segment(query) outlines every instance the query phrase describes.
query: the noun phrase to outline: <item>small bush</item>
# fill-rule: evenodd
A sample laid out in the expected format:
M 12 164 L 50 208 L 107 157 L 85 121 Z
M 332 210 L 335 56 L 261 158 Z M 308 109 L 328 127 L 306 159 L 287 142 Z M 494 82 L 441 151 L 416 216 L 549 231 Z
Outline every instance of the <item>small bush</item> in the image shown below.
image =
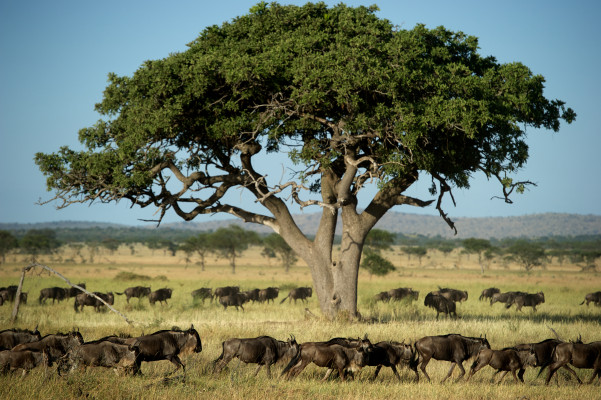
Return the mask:
M 128 272 L 122 271 L 117 274 L 114 278 L 114 280 L 126 281 L 141 280 L 148 280 L 152 279 L 149 276 L 138 274 L 132 272 Z

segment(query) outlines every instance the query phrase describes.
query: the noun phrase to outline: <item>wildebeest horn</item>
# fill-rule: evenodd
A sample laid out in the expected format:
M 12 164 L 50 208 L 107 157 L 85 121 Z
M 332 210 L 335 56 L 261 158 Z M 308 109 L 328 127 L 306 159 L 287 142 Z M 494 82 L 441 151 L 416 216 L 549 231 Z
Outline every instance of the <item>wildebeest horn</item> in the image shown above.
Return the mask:
M 194 328 L 193 324 L 191 324 L 190 330 L 193 330 Z

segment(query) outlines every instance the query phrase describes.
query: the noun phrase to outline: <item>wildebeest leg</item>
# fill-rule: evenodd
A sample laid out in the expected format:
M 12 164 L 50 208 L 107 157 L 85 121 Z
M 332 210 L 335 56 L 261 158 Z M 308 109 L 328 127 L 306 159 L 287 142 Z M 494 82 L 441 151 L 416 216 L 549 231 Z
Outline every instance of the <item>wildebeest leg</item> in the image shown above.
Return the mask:
M 429 376 L 426 371 L 426 367 L 429 361 L 430 361 L 430 357 L 426 358 L 425 356 L 422 360 L 420 367 L 420 368 L 425 376 L 428 380 L 428 381 L 432 381 L 431 380 Z
M 181 361 L 178 356 L 179 355 L 174 355 L 167 359 L 170 361 L 176 366 L 176 370 L 171 373 L 177 372 L 180 368 L 180 366 L 183 370 L 184 375 L 185 373 L 185 366 Z
M 592 383 L 596 376 L 597 377 L 601 380 L 601 369 L 594 369 L 593 373 L 590 379 L 587 383 L 588 384 L 592 384 Z
M 397 370 L 395 365 L 391 365 L 391 368 L 393 372 L 399 381 L 401 381 L 400 375 L 399 374 Z
M 372 381 L 376 379 L 379 373 L 381 368 L 382 368 L 382 365 L 378 365 L 376 368 L 374 375 L 371 380 L 372 380 Z
M 581 379 L 580 379 L 575 371 L 568 365 L 564 365 L 564 368 L 568 370 L 570 373 L 574 375 L 577 380 L 579 384 L 583 384 L 582 383 Z
M 253 377 L 256 377 L 260 370 L 262 366 L 263 365 L 259 364 L 253 375 Z M 268 371 L 269 371 L 269 367 L 268 366 Z M 268 373 L 269 376 L 269 372 Z
M 333 371 L 333 369 L 332 368 L 328 368 L 326 372 L 326 373 L 322 379 L 322 381 L 326 381 L 329 377 Z M 345 379 L 343 378 L 342 378 L 343 380 Z
M 457 363 L 458 366 L 461 371 L 459 377 L 454 381 L 457 382 L 462 379 L 465 374 L 465 370 L 462 364 L 462 362 Z
M 521 382 L 524 383 L 523 374 L 524 376 L 525 370 L 526 369 L 522 368 L 519 370 L 517 375 Z
M 472 365 L 472 366 L 469 373 L 467 379 L 466 377 L 466 382 L 468 382 L 473 375 L 485 366 L 485 364 L 481 363 L 473 363 L 476 365 Z M 493 377 L 494 379 L 494 374 Z
M 511 371 L 515 381 L 515 383 L 519 383 L 519 381 L 516 375 L 516 371 L 515 369 Z
M 554 363 L 549 366 L 549 372 L 545 382 L 546 385 L 548 385 L 552 377 L 559 368 L 561 368 L 562 365 L 559 363 Z
M 451 376 L 456 364 L 455 362 L 452 362 L 451 366 L 446 377 L 440 382 L 443 383 Z
M 268 379 L 271 379 L 272 377 L 270 369 L 270 364 L 267 364 L 266 366 L 266 370 Z
M 501 384 L 501 383 L 509 371 L 502 371 L 501 374 L 501 376 L 498 381 L 497 384 Z

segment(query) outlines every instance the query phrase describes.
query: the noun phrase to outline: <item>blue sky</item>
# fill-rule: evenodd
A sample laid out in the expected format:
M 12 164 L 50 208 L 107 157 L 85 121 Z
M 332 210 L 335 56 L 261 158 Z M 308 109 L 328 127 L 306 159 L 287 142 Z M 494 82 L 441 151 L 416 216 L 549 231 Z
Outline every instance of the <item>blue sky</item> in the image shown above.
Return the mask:
M 46 190 L 44 178 L 33 162 L 35 152 L 55 152 L 64 144 L 78 149 L 77 131 L 93 124 L 101 117 L 94 110 L 94 104 L 100 100 L 110 72 L 130 76 L 145 60 L 162 58 L 182 50 L 207 26 L 222 23 L 247 12 L 257 1 L 111 1 L 3 1 L 0 5 L 0 221 L 29 223 L 68 220 L 113 222 L 135 225 L 144 224 L 139 220 L 153 218 L 154 210 L 133 208 L 126 204 L 75 205 L 59 211 L 52 205 L 36 205 L 37 200 L 53 197 Z M 456 208 L 448 200 L 444 207 L 451 217 L 513 216 L 549 212 L 601 215 L 601 132 L 599 127 L 601 80 L 599 69 L 601 62 L 601 3 L 594 1 L 460 1 L 347 1 L 346 5 L 379 5 L 379 15 L 408 30 L 421 22 L 432 28 L 440 25 L 478 37 L 482 55 L 494 55 L 501 63 L 519 61 L 547 79 L 545 96 L 563 100 L 578 113 L 578 119 L 571 125 L 563 125 L 559 133 L 529 129 L 530 160 L 518 177 L 536 182 L 538 186 L 515 198 L 512 206 L 491 198 L 499 193 L 498 184 L 475 174 L 470 190 L 454 192 Z M 396 207 L 396 211 L 437 215 L 435 208 Z M 410 194 L 427 199 L 428 181 L 412 189 Z M 163 222 L 180 221 L 176 215 L 169 214 Z M 282 4 L 304 4 L 296 1 L 281 1 Z M 307 208 L 303 212 L 317 212 L 318 208 Z M 224 218 L 218 215 L 207 218 Z

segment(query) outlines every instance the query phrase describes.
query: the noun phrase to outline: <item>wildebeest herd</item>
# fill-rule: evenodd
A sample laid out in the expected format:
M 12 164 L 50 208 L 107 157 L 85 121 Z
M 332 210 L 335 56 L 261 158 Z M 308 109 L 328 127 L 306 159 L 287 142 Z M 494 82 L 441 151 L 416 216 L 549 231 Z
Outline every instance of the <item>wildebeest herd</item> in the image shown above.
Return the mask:
M 581 383 L 577 373 L 570 366 L 582 369 L 592 369 L 593 373 L 588 383 L 601 378 L 601 342 L 583 343 L 579 337 L 576 341 L 565 342 L 559 339 L 547 339 L 537 343 L 523 343 L 496 350 L 492 349 L 487 337 L 471 337 L 458 334 L 421 337 L 413 343 L 383 341 L 373 344 L 366 335 L 362 338 L 333 338 L 327 341 L 298 343 L 292 334 L 287 340 L 278 340 L 267 335 L 254 338 L 231 338 L 222 342 L 220 356 L 212 362 L 212 375 L 218 375 L 234 357 L 247 364 L 256 364 L 255 377 L 264 365 L 268 377 L 272 378 L 271 369 L 277 363 L 285 364 L 279 376 L 287 379 L 294 379 L 311 363 L 326 369 L 324 381 L 335 371 L 343 382 L 365 367 L 376 367 L 372 380 L 376 379 L 382 367 L 390 367 L 397 379 L 402 381 L 396 367 L 405 366 L 414 372 L 416 383 L 420 378 L 419 370 L 430 381 L 426 368 L 432 359 L 452 363 L 442 383 L 451 377 L 456 366 L 461 371 L 456 381 L 461 380 L 466 373 L 463 362 L 474 359 L 466 380 L 488 365 L 501 375 L 499 384 L 510 371 L 516 383 L 523 382 L 524 370 L 529 367 L 540 367 L 539 376 L 548 366 L 547 385 L 560 368 L 567 370 Z M 41 335 L 37 328 L 30 330 L 9 329 L 0 332 L 0 374 L 22 370 L 24 375 L 37 366 L 51 367 L 55 364 L 57 374 L 63 375 L 90 367 L 111 368 L 122 374 L 141 375 L 142 362 L 169 361 L 176 367 L 175 371 L 182 369 L 185 377 L 186 368 L 180 357 L 203 351 L 201 338 L 192 324 L 188 330 L 174 328 L 136 337 L 109 336 L 86 342 L 79 331 Z

